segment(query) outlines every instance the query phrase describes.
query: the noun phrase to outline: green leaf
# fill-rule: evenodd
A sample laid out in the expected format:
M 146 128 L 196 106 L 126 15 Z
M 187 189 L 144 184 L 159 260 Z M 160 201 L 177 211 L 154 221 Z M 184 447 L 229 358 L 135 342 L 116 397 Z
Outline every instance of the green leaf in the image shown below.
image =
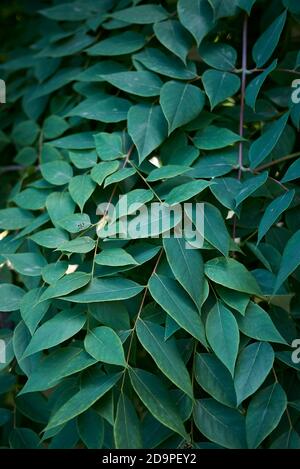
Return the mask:
M 300 240 L 300 230 L 297 230 L 288 241 L 285 247 L 283 252 L 279 271 L 277 275 L 276 282 L 273 294 L 275 294 L 283 283 L 294 271 L 300 264 L 300 250 L 298 249 Z
M 51 145 L 56 146 L 54 147 L 73 150 L 77 150 L 94 149 L 94 143 L 93 136 L 94 132 L 82 132 L 76 134 L 70 135 L 51 141 Z
M 28 146 L 32 145 L 35 141 L 38 135 L 39 129 L 39 125 L 38 127 L 37 123 L 32 120 L 27 120 L 29 121 L 24 121 L 17 124 L 14 128 L 12 134 L 12 138 L 16 144 L 18 144 L 21 146 Z
M 270 344 L 263 342 L 256 342 L 243 349 L 239 355 L 236 365 L 234 380 L 237 398 L 237 404 L 240 405 L 244 400 L 255 392 L 262 385 L 272 368 L 274 360 L 274 353 Z
M 188 440 L 188 437 L 178 410 L 170 397 L 170 393 L 161 380 L 159 380 L 157 376 L 147 371 L 131 368 L 129 368 L 130 380 L 135 391 L 145 406 L 157 420 L 167 427 L 179 434 L 184 438 Z
M 98 361 L 122 366 L 126 366 L 126 363 L 122 343 L 120 339 L 114 331 L 110 327 L 102 326 L 88 331 L 86 338 L 85 336 L 84 344 L 86 351 L 94 358 Z
M 111 16 L 116 19 L 132 24 L 149 24 L 158 22 L 168 18 L 168 13 L 161 5 L 149 4 L 147 5 L 135 6 L 114 12 Z
M 231 258 L 218 257 L 205 263 L 205 275 L 211 280 L 216 283 L 224 286 L 230 289 L 246 293 L 260 296 L 261 294 L 260 289 L 255 279 L 243 264 Z
M 58 137 L 64 133 L 69 127 L 68 123 L 61 117 L 56 115 L 52 115 L 46 118 L 45 120 L 43 130 L 44 137 L 47 139 L 53 139 Z
M 50 348 L 63 342 L 73 336 L 82 329 L 86 321 L 86 315 L 80 310 L 63 310 L 52 318 L 41 325 L 35 332 L 29 344 L 24 353 L 23 357 L 29 356 L 41 350 Z M 62 323 L 64 327 L 60 327 Z
M 46 203 L 46 207 L 49 215 L 54 225 L 62 219 L 68 216 L 73 214 L 75 209 L 75 203 L 67 192 L 52 192 L 47 198 Z
M 107 177 L 104 184 L 104 188 L 111 184 L 114 184 L 124 180 L 135 174 L 136 171 L 135 168 L 121 168 L 116 172 Z
M 289 113 L 285 113 L 282 117 L 272 123 L 264 133 L 256 140 L 252 143 L 249 152 L 249 156 L 251 169 L 255 169 L 261 162 L 263 162 L 272 151 L 282 135 L 287 123 L 289 117 Z
M 10 284 L 6 283 L 0 283 L 0 311 L 4 312 L 15 311 L 20 309 L 20 304 L 23 297 L 24 297 L 25 291 L 21 288 L 15 285 Z
M 197 181 L 193 181 L 182 184 L 172 189 L 171 190 L 165 199 L 165 203 L 169 205 L 174 205 L 185 201 L 197 195 L 210 186 L 210 182 L 203 180 L 199 180 Z
M 272 226 L 278 219 L 283 212 L 288 209 L 295 195 L 295 191 L 291 190 L 276 198 L 269 204 L 265 210 L 263 215 L 260 221 L 258 229 L 258 236 L 257 245 L 261 240 L 266 234 Z
M 193 394 L 190 378 L 186 368 L 177 348 L 176 343 L 172 338 L 167 341 L 164 340 L 164 329 L 158 325 L 148 321 L 144 321 L 140 318 L 137 324 L 136 330 L 139 341 L 155 362 L 160 370 L 179 388 L 183 390 L 183 391 L 192 398 Z
M 208 70 L 203 73 L 202 78 L 203 84 L 205 91 L 208 96 L 210 103 L 212 110 L 219 104 L 235 94 L 239 90 L 240 86 L 240 78 L 235 75 L 231 73 L 214 70 Z
M 130 108 L 128 115 L 128 132 L 137 148 L 139 156 L 140 163 L 155 149 L 163 142 L 167 135 L 167 124 L 163 114 L 159 106 L 152 106 L 148 104 L 139 104 Z
M 245 419 L 239 411 L 229 408 L 212 399 L 203 399 L 196 401 L 194 412 L 194 416 L 195 422 L 198 428 L 203 435 L 210 440 L 226 448 L 233 449 L 242 449 L 247 447 L 245 425 Z
M 241 332 L 247 336 L 255 339 L 261 341 L 273 342 L 278 343 L 286 344 L 286 341 L 281 335 L 276 328 L 267 312 L 261 308 L 257 303 L 250 302 L 247 308 L 244 316 L 238 315 L 236 317 L 239 328 Z
M 210 310 L 206 322 L 206 333 L 208 341 L 214 352 L 217 356 L 230 372 L 233 376 L 239 345 L 239 332 L 237 323 L 234 316 L 229 309 L 226 308 L 221 302 L 217 302 L 215 306 Z
M 39 438 L 37 434 L 32 430 L 28 428 L 22 428 L 14 428 L 10 434 L 9 437 L 10 448 L 15 450 L 20 449 L 36 449 L 40 448 L 41 443 Z
M 214 355 L 207 353 L 196 353 L 195 372 L 195 376 L 198 383 L 205 391 L 215 399 L 225 405 L 231 407 L 236 407 L 236 395 L 233 380 L 228 370 Z
M 122 133 L 116 132 L 111 134 L 106 132 L 101 132 L 94 135 L 95 143 L 97 152 L 101 160 L 106 161 L 110 161 L 118 158 L 125 157 L 124 153 L 122 137 Z
M 225 303 L 233 309 L 237 311 L 241 314 L 244 315 L 250 299 L 248 294 L 247 296 L 247 294 L 225 288 L 217 284 L 216 289 L 220 297 L 223 301 Z
M 30 240 L 31 239 L 36 243 L 41 246 L 48 248 L 56 248 L 60 245 L 66 241 L 68 241 L 69 237 L 67 233 L 63 230 L 59 228 L 49 228 L 44 230 L 43 230 L 36 233 L 30 236 Z
M 199 52 L 201 59 L 211 67 L 224 71 L 232 71 L 235 67 L 237 59 L 237 53 L 235 49 L 231 46 L 227 44 L 218 42 L 214 43 L 203 42 L 199 48 Z
M 199 46 L 202 40 L 213 27 L 213 11 L 209 3 L 205 0 L 179 0 L 177 7 L 180 21 L 185 28 L 192 34 L 196 41 L 198 46 Z
M 58 221 L 57 224 L 65 230 L 69 232 L 70 233 L 77 233 L 81 231 L 85 230 L 91 226 L 91 221 L 88 215 L 84 213 L 77 213 L 68 216 Z M 56 247 L 58 247 L 63 241 L 63 240 L 55 246 Z
M 46 289 L 46 290 L 42 295 L 40 301 L 44 301 L 49 299 L 54 298 L 60 297 L 68 294 L 86 285 L 91 280 L 90 274 L 83 272 L 76 272 L 69 274 L 58 280 Z
M 30 375 L 28 380 L 20 393 L 21 394 L 29 393 L 46 390 L 54 386 L 63 378 L 74 374 L 87 368 L 96 363 L 96 360 L 94 359 L 82 349 L 77 347 L 69 346 L 67 347 L 57 348 L 55 351 L 51 352 L 42 359 L 35 367 Z
M 85 204 L 91 196 L 95 189 L 96 185 L 89 175 L 85 174 L 86 175 L 81 175 L 73 177 L 70 181 L 68 186 L 69 192 L 71 196 L 74 201 L 79 207 L 82 213 Z
M 233 166 L 236 164 L 237 158 L 237 154 L 235 150 L 223 151 L 206 154 L 201 156 L 196 162 L 193 166 L 192 170 L 190 174 L 192 177 L 199 178 L 208 178 L 213 177 L 222 176 L 232 171 Z M 218 179 L 214 181 L 214 189 L 219 183 L 220 185 L 223 179 Z
M 170 278 L 156 274 L 151 277 L 148 285 L 150 293 L 153 298 L 172 318 L 176 322 L 184 329 L 201 342 L 206 347 L 206 342 L 204 328 L 199 313 L 183 289 L 178 285 L 176 281 Z
M 263 185 L 264 185 L 268 178 L 268 171 L 264 171 L 264 172 L 256 176 L 252 176 L 243 182 L 241 187 L 238 193 L 235 197 L 236 208 L 237 207 L 245 200 L 253 194 Z
M 164 166 L 157 168 L 156 168 L 150 172 L 147 178 L 147 182 L 152 182 L 157 181 L 163 179 L 168 179 L 182 174 L 190 170 L 190 168 L 185 166 L 179 165 L 166 165 L 168 166 Z
M 32 223 L 35 217 L 30 212 L 23 209 L 17 208 L 8 208 L 0 210 L 0 230 L 13 230 L 20 229 L 26 227 Z
M 240 8 L 244 10 L 249 14 L 250 16 L 251 10 L 253 6 L 256 1 L 257 0 L 237 0 L 237 4 Z
M 91 238 L 87 236 L 82 236 L 82 237 L 68 241 L 66 241 L 59 245 L 57 249 L 65 252 L 76 253 L 87 253 L 94 249 L 95 245 L 95 241 Z
M 44 257 L 38 252 L 29 252 L 25 253 L 21 253 L 5 255 L 12 265 L 13 270 L 21 274 L 33 277 L 41 275 L 41 270 L 47 263 Z
M 150 70 L 165 76 L 181 80 L 190 80 L 196 77 L 196 68 L 193 63 L 189 62 L 187 66 L 185 67 L 180 59 L 174 57 L 169 54 L 165 54 L 158 49 L 148 48 L 133 56 L 134 60 L 141 63 L 145 67 Z
M 46 301 L 40 302 L 40 298 L 45 289 L 43 288 L 36 288 L 27 292 L 23 297 L 20 303 L 20 310 L 21 316 L 29 330 L 32 336 L 37 326 L 47 312 L 50 306 L 50 301 Z
M 118 266 L 135 265 L 139 265 L 132 256 L 122 248 L 106 248 L 99 253 L 95 256 L 95 260 L 96 264 L 108 266 Z
M 259 391 L 251 401 L 248 408 L 246 419 L 246 429 L 248 445 L 252 449 L 257 448 L 260 444 L 277 426 L 287 406 L 287 398 L 285 393 L 279 383 L 274 383 L 274 384 L 264 389 Z
M 62 298 L 68 301 L 78 303 L 93 303 L 120 300 L 124 300 L 135 296 L 140 293 L 144 288 L 131 280 L 119 277 L 113 277 L 115 278 L 103 279 L 99 279 L 95 278 L 91 281 L 90 285 L 79 292 Z
M 66 162 L 58 160 L 49 163 L 45 163 L 40 166 L 41 172 L 45 180 L 50 183 L 58 186 L 68 184 L 71 179 L 73 175 L 73 171 L 71 166 Z
M 126 215 L 130 215 L 135 214 L 137 210 L 145 204 L 153 199 L 154 195 L 151 190 L 141 189 L 135 189 L 131 191 L 120 197 L 118 202 L 115 208 L 117 218 L 120 218 Z
M 96 151 L 92 150 L 81 150 L 75 151 L 75 150 L 69 152 L 69 156 L 71 161 L 74 165 L 75 166 L 80 169 L 86 169 L 94 166 L 97 162 L 97 155 Z
M 139 449 L 143 447 L 140 424 L 135 408 L 131 400 L 121 391 L 118 402 L 116 414 L 116 418 L 114 424 L 114 436 L 115 444 L 117 449 Z
M 163 238 L 163 244 L 167 259 L 173 273 L 178 281 L 191 297 L 200 311 L 203 300 L 204 276 L 203 260 L 200 252 L 196 250 L 187 249 L 186 242 L 183 238 L 169 237 L 171 238 Z M 151 281 L 156 277 L 152 277 Z
M 245 97 L 245 101 L 247 105 L 251 107 L 254 111 L 255 109 L 256 101 L 261 88 L 269 74 L 276 69 L 278 60 L 276 59 L 265 70 L 254 79 L 250 82 L 246 89 Z
M 300 158 L 293 162 L 289 167 L 286 172 L 284 176 L 281 181 L 283 183 L 289 182 L 294 180 L 300 178 Z
M 193 141 L 196 147 L 203 150 L 213 150 L 226 147 L 235 143 L 239 141 L 243 140 L 240 136 L 230 130 L 226 128 L 221 128 L 213 126 L 210 126 L 196 133 Z
M 109 123 L 119 122 L 125 120 L 126 120 L 128 111 L 131 105 L 130 101 L 118 97 L 110 96 L 103 99 L 99 101 L 93 98 L 89 98 L 83 101 L 67 113 L 69 117 L 77 116 L 82 118 L 87 119 L 95 120 L 100 122 Z
M 163 84 L 159 77 L 153 73 L 148 71 L 130 71 L 126 72 L 122 72 L 110 74 L 106 74 L 103 76 L 104 80 L 121 90 L 135 95 L 146 97 L 156 96 L 160 94 L 160 90 Z
M 77 427 L 79 435 L 82 441 L 88 449 L 98 449 L 102 448 L 104 436 L 104 426 L 102 417 L 93 409 L 91 408 L 86 411 L 78 416 L 77 421 Z
M 118 170 L 119 166 L 119 162 L 117 161 L 105 161 L 94 166 L 91 172 L 91 177 L 98 185 L 102 185 L 107 176 L 111 175 L 113 173 Z
M 56 411 L 51 417 L 45 431 L 49 430 L 65 423 L 88 409 L 114 386 L 121 377 L 120 373 L 108 375 L 104 375 L 103 373 L 94 373 L 91 378 L 86 380 L 82 385 L 80 390 L 75 393 L 71 398 L 60 407 Z
M 49 192 L 44 190 L 43 191 L 33 188 L 28 188 L 17 194 L 13 199 L 16 204 L 21 208 L 31 210 L 38 210 L 44 208 L 47 197 L 49 194 Z
M 203 92 L 197 87 L 193 85 L 171 81 L 166 83 L 165 83 L 161 89 L 160 96 L 160 102 L 162 110 L 168 123 L 169 135 L 177 128 L 186 124 L 198 116 L 198 114 L 203 110 L 205 99 Z
M 300 449 L 300 438 L 299 434 L 294 430 L 292 429 L 280 435 L 275 441 L 274 441 L 270 447 L 270 449 Z
M 66 272 L 69 266 L 68 262 L 64 261 L 59 261 L 55 263 L 47 264 L 42 270 L 42 276 L 44 281 L 49 284 L 53 283 L 62 277 Z
M 126 31 L 126 32 L 116 35 L 107 38 L 97 43 L 91 47 L 87 49 L 87 54 L 94 56 L 108 56 L 123 55 L 132 53 L 142 48 L 145 44 L 145 40 L 144 36 L 138 33 L 131 31 Z
M 264 32 L 258 39 L 254 45 L 252 52 L 252 55 L 257 67 L 259 68 L 263 66 L 269 59 L 272 55 L 275 49 L 279 42 L 281 34 L 283 30 L 286 21 L 287 13 L 285 10 L 282 14 L 277 17 L 274 21 Z
M 168 20 L 163 22 L 155 23 L 153 27 L 154 32 L 158 40 L 169 50 L 177 56 L 186 64 L 186 58 L 188 53 L 192 46 L 193 41 L 191 37 L 180 23 L 179 21 L 175 20 Z
M 208 0 L 212 7 L 213 7 L 214 13 L 214 19 L 216 20 L 220 18 L 231 16 L 233 16 L 236 12 L 236 0 Z

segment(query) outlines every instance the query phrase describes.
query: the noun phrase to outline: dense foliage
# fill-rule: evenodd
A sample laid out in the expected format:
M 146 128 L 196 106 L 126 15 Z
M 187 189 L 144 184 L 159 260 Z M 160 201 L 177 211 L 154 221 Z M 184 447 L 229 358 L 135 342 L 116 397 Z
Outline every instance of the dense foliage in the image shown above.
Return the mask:
M 20 1 L 1 1 L 1 77 L 7 84 L 7 103 L 0 105 L 1 186 L 0 235 L 0 339 L 6 343 L 6 363 L 0 363 L 0 446 L 15 448 L 141 448 L 218 448 L 300 448 L 300 354 L 290 346 L 299 335 L 300 299 L 299 135 L 300 107 L 295 80 L 300 74 L 300 9 L 298 0 L 132 0 Z M 115 203 L 125 194 L 136 204 L 202 202 L 204 207 L 204 245 L 188 250 L 182 238 L 108 239 L 106 229 L 119 230 L 122 223 L 112 221 L 97 205 Z

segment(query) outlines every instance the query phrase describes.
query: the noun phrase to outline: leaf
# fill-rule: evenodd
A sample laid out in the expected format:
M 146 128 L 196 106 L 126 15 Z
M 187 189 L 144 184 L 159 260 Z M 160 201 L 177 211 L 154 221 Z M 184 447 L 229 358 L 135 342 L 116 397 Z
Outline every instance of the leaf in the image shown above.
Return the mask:
M 247 346 L 240 353 L 236 365 L 234 380 L 237 398 L 237 404 L 240 405 L 244 400 L 255 392 L 262 385 L 272 368 L 274 360 L 274 353 L 270 344 L 265 342 L 256 342 Z
M 93 376 L 82 385 L 80 390 L 75 393 L 71 398 L 60 407 L 56 411 L 51 417 L 45 431 L 49 430 L 65 423 L 88 409 L 114 386 L 121 377 L 120 373 L 108 375 L 94 373 Z
M 276 222 L 282 213 L 287 210 L 295 196 L 295 191 L 291 190 L 276 198 L 269 204 L 265 210 L 263 215 L 260 221 L 258 229 L 258 236 L 257 245 L 269 230 Z
M 249 156 L 251 169 L 255 169 L 261 162 L 263 162 L 272 151 L 279 140 L 286 126 L 289 117 L 289 113 L 285 113 L 282 117 L 272 123 L 264 133 L 256 140 L 252 143 L 249 152 Z
M 190 80 L 196 77 L 196 68 L 193 63 L 189 62 L 185 67 L 181 60 L 168 54 L 168 55 L 164 53 L 158 49 L 151 48 L 147 48 L 132 57 L 134 60 L 141 63 L 145 67 L 150 70 L 159 74 L 176 79 L 183 80 Z
M 62 219 L 68 216 L 73 214 L 75 209 L 75 203 L 67 192 L 52 192 L 47 198 L 46 203 L 46 207 L 49 215 L 54 225 Z
M 132 24 L 149 24 L 158 22 L 163 20 L 167 18 L 168 14 L 166 10 L 160 5 L 149 4 L 147 5 L 135 6 L 114 12 L 111 16 L 116 19 Z
M 155 274 L 150 279 L 148 286 L 151 295 L 158 304 L 184 329 L 197 339 L 203 344 L 206 345 L 204 327 L 201 321 L 200 316 L 194 305 L 185 292 L 177 283 L 175 280 L 167 277 Z
M 104 426 L 102 417 L 93 409 L 91 408 L 86 411 L 78 416 L 77 421 L 77 426 L 79 435 L 82 441 L 88 449 L 98 449 L 102 448 L 104 436 Z
M 254 60 L 258 68 L 262 67 L 269 59 L 272 55 L 278 43 L 286 21 L 287 13 L 285 10 L 282 14 L 277 17 L 274 21 L 264 32 L 257 40 L 253 47 L 252 54 Z
M 249 447 L 253 449 L 258 447 L 263 440 L 276 428 L 287 406 L 287 398 L 285 393 L 279 383 L 274 383 L 274 384 L 264 389 L 259 391 L 251 401 L 248 408 L 246 419 L 246 425 L 247 439 Z
M 32 188 L 28 188 L 17 194 L 13 199 L 16 204 L 21 208 L 31 210 L 38 210 L 45 207 L 46 199 L 50 192 L 46 191 L 42 191 Z
M 225 128 L 221 128 L 213 126 L 210 126 L 196 133 L 193 141 L 196 147 L 203 150 L 213 150 L 226 147 L 235 143 L 243 139 L 239 136 L 230 130 Z
M 88 98 L 83 101 L 76 106 L 68 112 L 67 116 L 70 117 L 76 116 L 101 122 L 108 123 L 120 122 L 121 121 L 126 120 L 128 111 L 131 105 L 130 101 L 118 97 L 110 96 L 98 101 L 93 98 Z
M 42 295 L 40 301 L 44 301 L 49 299 L 54 298 L 60 297 L 68 294 L 86 285 L 91 280 L 90 274 L 83 272 L 75 272 L 69 274 L 58 280 L 46 289 L 46 290 Z
M 130 215 L 135 214 L 137 210 L 145 204 L 153 199 L 154 195 L 151 190 L 141 189 L 135 189 L 131 191 L 120 197 L 118 202 L 116 205 L 115 210 L 117 218 L 120 218 L 126 215 Z
M 206 154 L 201 156 L 192 167 L 192 171 L 189 173 L 192 177 L 199 178 L 208 178 L 213 177 L 222 176 L 232 171 L 233 166 L 236 164 L 237 158 L 237 154 L 235 150 L 223 151 Z M 218 179 L 214 181 L 214 190 L 219 183 L 221 185 L 222 179 Z
M 95 256 L 95 260 L 96 264 L 110 266 L 118 266 L 135 265 L 139 265 L 132 256 L 122 248 L 108 248 L 103 250 Z
M 22 288 L 18 287 L 18 286 L 7 283 L 0 283 L 0 312 L 6 312 L 15 311 L 20 309 L 20 304 L 25 292 Z
M 69 232 L 70 233 L 77 233 L 81 231 L 85 230 L 91 226 L 91 221 L 88 215 L 84 213 L 77 213 L 68 216 L 58 221 L 57 224 L 65 230 Z M 62 240 L 54 247 L 57 247 L 63 243 L 61 242 L 68 240 L 66 236 L 66 240 Z
M 111 184 L 114 184 L 124 180 L 135 174 L 136 171 L 135 168 L 121 168 L 121 169 L 107 177 L 104 184 L 104 188 Z
M 255 109 L 256 101 L 261 88 L 269 74 L 276 69 L 278 60 L 276 59 L 265 70 L 250 82 L 246 89 L 245 97 L 245 101 L 247 105 L 251 107 L 254 111 Z
M 166 137 L 167 133 L 167 124 L 159 106 L 153 106 L 146 104 L 139 104 L 130 108 L 128 115 L 128 132 L 137 148 L 139 156 L 140 163 L 155 149 L 161 144 Z
M 20 393 L 21 394 L 29 393 L 46 390 L 54 386 L 63 378 L 74 374 L 87 368 L 96 363 L 96 360 L 94 359 L 81 348 L 70 346 L 58 348 L 47 355 L 39 362 L 30 375 L 28 380 Z
M 63 243 L 63 242 L 68 241 L 69 237 L 67 233 L 63 230 L 59 228 L 49 228 L 35 233 L 29 237 L 36 243 L 41 246 L 48 248 L 56 248 Z
M 220 18 L 231 16 L 233 16 L 236 12 L 236 0 L 208 0 L 212 7 L 213 7 L 214 13 L 214 19 L 216 20 Z
M 270 447 L 270 449 L 299 449 L 300 447 L 300 439 L 299 435 L 295 430 L 291 429 L 281 435 L 274 441 Z
M 46 139 L 53 139 L 58 137 L 64 133 L 69 127 L 68 123 L 61 117 L 55 115 L 51 115 L 45 120 L 43 128 L 43 132 Z
M 253 302 L 250 302 L 247 308 L 244 316 L 238 315 L 236 317 L 239 328 L 241 332 L 249 337 L 253 338 L 257 340 L 262 341 L 272 342 L 286 344 L 286 341 L 281 335 L 276 328 L 267 312 L 263 310 L 260 306 Z
M 167 179 L 172 178 L 178 175 L 180 175 L 190 170 L 190 169 L 191 168 L 180 165 L 166 165 L 168 166 L 164 166 L 157 168 L 156 168 L 150 172 L 147 178 L 147 182 L 152 182 L 163 179 Z
M 135 408 L 130 399 L 121 391 L 118 402 L 116 414 L 116 418 L 114 424 L 114 436 L 115 444 L 117 449 L 136 449 L 143 448 L 140 424 Z
M 227 44 L 219 42 L 213 43 L 203 42 L 199 48 L 199 52 L 201 59 L 211 67 L 221 70 L 226 71 L 232 71 L 235 67 L 237 59 L 237 54 L 235 49 L 231 46 Z
M 194 411 L 194 419 L 198 428 L 203 435 L 210 440 L 226 448 L 233 449 L 242 449 L 247 447 L 245 427 L 245 419 L 237 410 L 229 408 L 219 403 L 213 399 L 201 399 L 196 401 L 196 405 Z
M 137 324 L 136 330 L 139 341 L 155 362 L 159 368 L 175 385 L 181 389 L 192 398 L 193 392 L 189 375 L 176 346 L 176 342 L 172 338 L 165 342 L 164 337 L 164 329 L 158 325 L 148 321 L 144 321 L 140 318 Z
M 174 205 L 182 202 L 192 198 L 200 193 L 205 189 L 210 186 L 210 182 L 203 180 L 199 180 L 197 181 L 193 181 L 182 184 L 172 189 L 171 190 L 165 199 L 165 203 L 169 205 Z
M 68 241 L 66 241 L 59 245 L 57 249 L 65 252 L 76 253 L 87 253 L 94 249 L 95 245 L 95 241 L 91 238 L 87 236 L 82 236 L 82 237 Z
M 156 96 L 160 94 L 160 90 L 163 84 L 159 77 L 153 73 L 148 71 L 128 71 L 126 72 L 122 72 L 110 74 L 106 74 L 103 76 L 104 80 L 108 82 L 114 86 L 128 93 L 131 93 L 135 95 L 147 97 Z
M 6 255 L 7 260 L 12 264 L 12 269 L 21 274 L 26 275 L 32 277 L 37 277 L 41 275 L 41 270 L 47 263 L 44 257 L 38 252 L 29 252 L 25 253 L 10 254 Z
M 14 230 L 23 228 L 29 225 L 33 222 L 34 216 L 28 211 L 23 209 L 17 208 L 8 208 L 0 210 L 0 230 Z
M 114 331 L 110 328 L 105 326 L 101 326 L 88 331 L 84 341 L 84 345 L 87 352 L 94 358 L 98 361 L 122 366 L 126 366 L 125 358 L 121 340 Z
M 253 194 L 263 185 L 264 185 L 268 178 L 268 173 L 269 172 L 265 171 L 264 172 L 256 176 L 252 176 L 244 182 L 243 182 L 241 187 L 235 198 L 236 207 L 237 207 L 245 200 Z
M 180 21 L 185 28 L 193 35 L 196 41 L 198 46 L 199 46 L 202 40 L 213 27 L 213 11 L 209 3 L 205 0 L 179 0 L 177 7 Z
M 167 259 L 173 273 L 177 280 L 188 293 L 198 308 L 200 310 L 203 299 L 204 270 L 203 266 L 203 262 L 201 254 L 198 250 L 191 250 L 186 248 L 186 241 L 182 238 L 171 237 L 163 239 L 163 244 Z M 155 280 L 155 275 L 151 280 Z
M 34 288 L 26 293 L 22 298 L 20 304 L 20 310 L 21 316 L 29 330 L 32 336 L 39 323 L 43 318 L 47 312 L 50 306 L 50 301 L 46 301 L 40 302 L 41 295 L 45 289 L 43 288 Z
M 89 175 L 85 174 L 86 175 L 79 175 L 72 178 L 69 183 L 68 189 L 71 196 L 74 201 L 79 207 L 82 213 L 85 203 L 88 201 L 95 189 L 96 185 Z
M 97 183 L 98 185 L 102 185 L 106 177 L 118 170 L 119 166 L 119 162 L 115 161 L 106 161 L 100 163 L 93 167 L 92 171 L 91 172 L 91 179 Z
M 71 161 L 74 165 L 75 166 L 80 169 L 84 169 L 92 167 L 97 163 L 97 155 L 96 151 L 92 150 L 81 150 L 75 151 L 75 150 L 69 152 L 69 156 Z
M 203 85 L 206 93 L 210 101 L 211 109 L 213 109 L 219 104 L 235 94 L 239 90 L 240 86 L 240 78 L 233 74 L 225 71 L 221 72 L 216 70 L 208 70 L 203 73 L 202 78 Z
M 245 315 L 245 312 L 250 300 L 249 295 L 225 288 L 217 284 L 216 289 L 220 297 L 224 303 L 225 303 L 233 309 L 239 312 L 240 314 Z
M 251 10 L 253 6 L 256 1 L 257 0 L 237 0 L 237 4 L 240 8 L 244 10 L 249 14 L 250 16 Z
M 41 325 L 35 332 L 29 344 L 24 353 L 23 357 L 29 356 L 41 350 L 47 349 L 59 344 L 72 337 L 79 331 L 82 329 L 86 321 L 86 315 L 80 310 L 63 310 L 52 318 Z M 63 323 L 63 329 L 61 326 Z
M 94 143 L 93 136 L 94 132 L 83 132 L 74 134 L 51 141 L 51 145 L 56 146 L 54 147 L 74 150 L 78 150 L 93 149 L 94 147 Z
M 294 180 L 300 178 L 300 159 L 298 159 L 290 165 L 281 181 L 283 183 L 289 182 Z
M 113 277 L 115 278 L 103 279 L 99 279 L 95 278 L 91 281 L 90 285 L 79 292 L 62 298 L 68 301 L 78 303 L 93 303 L 120 300 L 124 300 L 135 296 L 140 293 L 144 288 L 131 280 L 119 277 Z
M 294 271 L 300 264 L 300 252 L 298 248 L 300 240 L 300 230 L 297 230 L 291 237 L 288 241 L 285 247 L 283 252 L 279 271 L 277 275 L 276 281 L 273 294 L 275 294 L 283 283 Z
M 19 123 L 13 128 L 12 137 L 15 143 L 20 145 L 24 147 L 24 146 L 28 146 L 32 145 L 35 141 L 38 135 L 39 129 L 37 123 L 32 120 L 28 120 Z
M 214 352 L 217 356 L 230 372 L 232 376 L 234 373 L 235 364 L 238 352 L 239 342 L 239 332 L 237 323 L 233 314 L 221 302 L 217 302 L 215 306 L 210 310 L 206 322 L 206 333 L 208 341 Z
M 247 270 L 244 265 L 231 258 L 218 257 L 205 263 L 205 275 L 211 280 L 216 283 L 224 286 L 230 289 L 246 293 L 260 296 L 261 294 L 260 289 L 254 277 Z
M 14 428 L 10 434 L 9 437 L 10 449 L 36 449 L 40 448 L 41 443 L 39 438 L 37 434 L 32 430 L 28 428 L 18 428 Z
M 73 175 L 73 171 L 71 166 L 67 162 L 58 160 L 53 162 L 45 163 L 40 166 L 41 172 L 45 180 L 53 184 L 58 186 L 68 184 L 71 179 Z
M 233 380 L 228 370 L 213 354 L 205 353 L 196 353 L 195 372 L 195 376 L 198 383 L 205 391 L 215 399 L 225 405 L 231 407 L 236 407 L 236 395 Z
M 87 53 L 92 56 L 109 56 L 122 55 L 129 54 L 138 50 L 142 48 L 145 44 L 145 40 L 144 36 L 138 33 L 131 31 L 126 31 L 126 32 L 116 35 L 107 38 L 97 43 L 91 47 L 87 49 Z
M 155 34 L 157 38 L 165 47 L 182 60 L 185 65 L 186 63 L 186 58 L 188 53 L 192 46 L 193 41 L 191 37 L 180 23 L 179 21 L 175 20 L 168 20 L 161 22 L 155 23 L 153 27 Z
M 157 420 L 186 439 L 188 439 L 185 428 L 179 413 L 170 396 L 169 390 L 165 386 L 161 380 L 159 380 L 157 376 L 147 371 L 131 368 L 129 368 L 129 374 L 132 385 L 135 391 L 145 406 L 154 416 Z
M 160 102 L 162 110 L 168 123 L 169 135 L 177 128 L 186 124 L 198 116 L 198 114 L 203 110 L 205 99 L 203 92 L 197 87 L 193 85 L 171 81 L 164 84 L 161 89 L 160 96 Z

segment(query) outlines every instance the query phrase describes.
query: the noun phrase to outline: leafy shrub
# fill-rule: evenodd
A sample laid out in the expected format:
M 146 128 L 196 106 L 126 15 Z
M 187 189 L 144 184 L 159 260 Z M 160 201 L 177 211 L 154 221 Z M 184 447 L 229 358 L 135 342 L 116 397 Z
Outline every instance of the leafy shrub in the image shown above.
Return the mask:
M 1 447 L 174 448 L 190 445 L 195 448 L 300 448 L 298 351 L 290 347 L 299 334 L 300 277 L 299 142 L 300 107 L 295 79 L 299 78 L 299 0 L 197 0 L 161 1 L 118 0 L 4 2 L 2 9 L 1 43 L 7 48 L 2 51 L 1 76 L 7 83 L 7 103 L 1 106 L 0 122 L 1 170 L 0 250 L 1 258 L 0 287 L 1 339 L 7 353 L 0 374 Z M 98 204 L 116 203 L 124 194 L 139 205 L 160 202 L 200 202 L 204 204 L 204 246 L 186 250 L 185 239 L 175 238 L 104 240 L 101 233 L 110 222 L 105 209 L 97 213 Z

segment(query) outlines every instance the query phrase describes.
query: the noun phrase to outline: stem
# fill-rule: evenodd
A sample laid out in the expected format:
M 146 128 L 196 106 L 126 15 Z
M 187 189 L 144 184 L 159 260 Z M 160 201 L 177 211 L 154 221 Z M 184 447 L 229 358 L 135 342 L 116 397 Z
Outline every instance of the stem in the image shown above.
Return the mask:
M 24 166 L 20 165 L 8 165 L 10 166 L 6 166 L 0 167 L 0 173 L 11 172 L 24 170 L 25 168 Z
M 281 163 L 297 157 L 300 156 L 300 152 L 296 152 L 277 159 L 265 164 L 260 166 L 256 168 L 254 172 L 258 172 L 268 168 L 270 167 Z

